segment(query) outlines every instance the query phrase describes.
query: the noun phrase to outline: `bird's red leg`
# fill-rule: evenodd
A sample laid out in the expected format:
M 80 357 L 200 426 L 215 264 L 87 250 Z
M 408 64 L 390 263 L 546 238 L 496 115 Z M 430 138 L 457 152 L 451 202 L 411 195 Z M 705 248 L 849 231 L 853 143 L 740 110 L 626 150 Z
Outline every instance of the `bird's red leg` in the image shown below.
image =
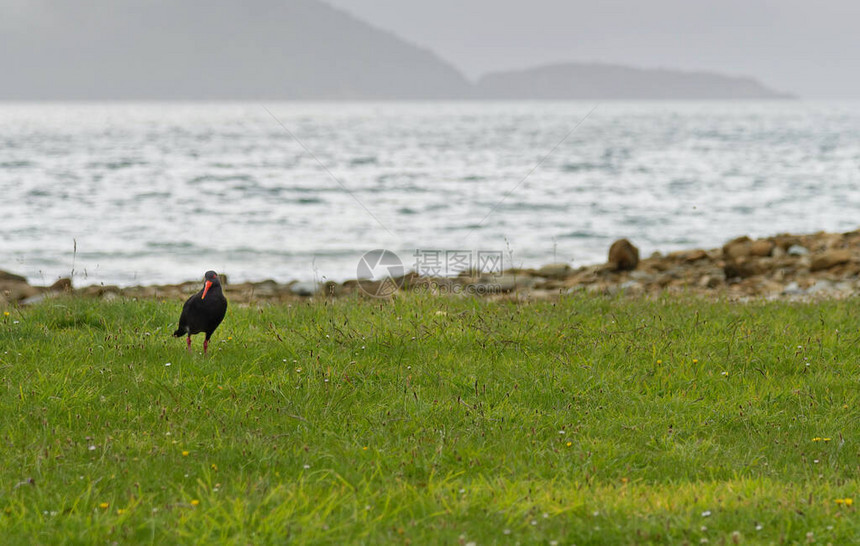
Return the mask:
M 207 339 L 205 339 L 203 344 L 204 352 L 204 357 L 207 353 L 209 340 Z
M 192 345 L 191 337 L 192 336 L 188 335 L 187 340 L 187 348 L 188 352 L 191 352 L 192 350 L 191 343 Z

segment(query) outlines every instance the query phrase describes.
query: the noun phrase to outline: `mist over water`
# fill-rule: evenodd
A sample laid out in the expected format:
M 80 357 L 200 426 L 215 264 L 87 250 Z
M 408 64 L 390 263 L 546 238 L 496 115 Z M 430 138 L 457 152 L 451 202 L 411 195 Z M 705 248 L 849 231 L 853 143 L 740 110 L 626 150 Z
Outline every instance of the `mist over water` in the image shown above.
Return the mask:
M 0 103 L 0 268 L 23 274 L 36 283 L 49 283 L 74 271 L 76 284 L 147 284 L 199 279 L 208 268 L 229 274 L 230 280 L 353 279 L 361 254 L 377 247 L 396 251 L 409 269 L 417 248 L 504 252 L 504 266 L 535 266 L 562 260 L 575 266 L 602 262 L 612 240 L 627 236 L 645 253 L 695 247 L 716 247 L 733 236 L 857 229 L 860 203 L 860 103 L 604 103 L 567 137 L 595 103 L 461 103 Z

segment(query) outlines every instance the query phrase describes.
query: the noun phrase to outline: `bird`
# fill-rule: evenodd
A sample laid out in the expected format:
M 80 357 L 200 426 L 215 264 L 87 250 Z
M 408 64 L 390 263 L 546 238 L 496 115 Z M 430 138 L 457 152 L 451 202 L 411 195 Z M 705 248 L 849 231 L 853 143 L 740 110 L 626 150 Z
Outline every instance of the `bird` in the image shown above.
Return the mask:
M 219 277 L 215 271 L 210 270 L 205 273 L 204 280 L 204 287 L 198 292 L 192 296 L 184 303 L 179 321 L 179 327 L 172 335 L 179 338 L 186 334 L 188 351 L 191 352 L 191 336 L 202 332 L 206 333 L 203 348 L 206 355 L 210 338 L 225 317 L 228 304 L 227 300 L 223 293 Z

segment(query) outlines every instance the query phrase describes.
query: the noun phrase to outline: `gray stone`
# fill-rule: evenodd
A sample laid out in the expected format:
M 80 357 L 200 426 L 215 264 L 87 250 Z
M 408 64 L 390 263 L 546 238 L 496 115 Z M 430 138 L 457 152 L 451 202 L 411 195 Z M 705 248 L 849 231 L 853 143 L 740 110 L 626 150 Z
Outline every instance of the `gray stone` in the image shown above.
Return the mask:
M 809 294 L 813 294 L 833 291 L 836 285 L 832 281 L 821 279 L 816 282 L 810 287 L 805 291 Z
M 653 274 L 645 271 L 637 270 L 633 270 L 629 275 L 631 279 L 639 281 L 645 281 L 650 280 L 653 276 Z
M 274 280 L 267 280 L 253 284 L 253 292 L 255 296 L 264 298 L 269 297 L 273 297 L 277 295 L 279 286 Z
M 511 292 L 517 287 L 518 276 L 507 274 L 503 274 L 499 276 L 486 277 L 480 282 L 467 285 L 467 293 L 472 293 L 476 295 Z
M 782 293 L 785 295 L 794 296 L 803 295 L 807 292 L 800 287 L 797 282 L 792 281 L 785 286 Z
M 621 283 L 620 288 L 623 293 L 630 294 L 638 294 L 644 291 L 642 284 L 633 280 L 629 280 Z
M 50 292 L 44 292 L 39 294 L 29 297 L 19 301 L 19 305 L 24 306 L 34 305 L 39 303 L 53 296 Z
M 553 263 L 541 267 L 535 272 L 539 276 L 549 278 L 563 278 L 569 275 L 572 270 L 571 266 L 566 263 Z
M 289 288 L 290 292 L 296 295 L 306 297 L 312 296 L 318 292 L 320 288 L 318 284 L 314 282 L 308 281 L 301 281 L 292 284 Z

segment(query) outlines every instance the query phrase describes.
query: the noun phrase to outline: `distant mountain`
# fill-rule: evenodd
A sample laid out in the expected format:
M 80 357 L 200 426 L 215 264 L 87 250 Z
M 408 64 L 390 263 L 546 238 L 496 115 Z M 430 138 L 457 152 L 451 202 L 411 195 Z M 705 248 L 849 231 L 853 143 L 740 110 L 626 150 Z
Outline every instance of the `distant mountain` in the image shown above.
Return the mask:
M 109 0 L 88 0 L 84 2 L 47 0 L 0 6 L 0 98 L 35 99 L 436 99 L 470 97 L 473 86 L 457 70 L 431 53 L 316 0 L 139 0 L 132 2 Z
M 319 0 L 93 0 L 80 2 L 43 0 L 0 3 L 0 99 L 416 99 L 755 99 L 787 98 L 751 79 L 701 73 L 640 69 L 598 64 L 563 64 L 520 71 L 489 74 L 474 84 L 434 54 L 365 23 Z
M 491 73 L 482 77 L 477 84 L 477 92 L 482 98 L 501 99 L 569 100 L 576 99 L 601 100 L 661 100 L 758 99 L 789 99 L 793 96 L 771 90 L 752 78 L 728 76 L 704 72 L 690 72 L 661 69 L 644 69 L 605 64 L 566 63 L 516 71 Z

